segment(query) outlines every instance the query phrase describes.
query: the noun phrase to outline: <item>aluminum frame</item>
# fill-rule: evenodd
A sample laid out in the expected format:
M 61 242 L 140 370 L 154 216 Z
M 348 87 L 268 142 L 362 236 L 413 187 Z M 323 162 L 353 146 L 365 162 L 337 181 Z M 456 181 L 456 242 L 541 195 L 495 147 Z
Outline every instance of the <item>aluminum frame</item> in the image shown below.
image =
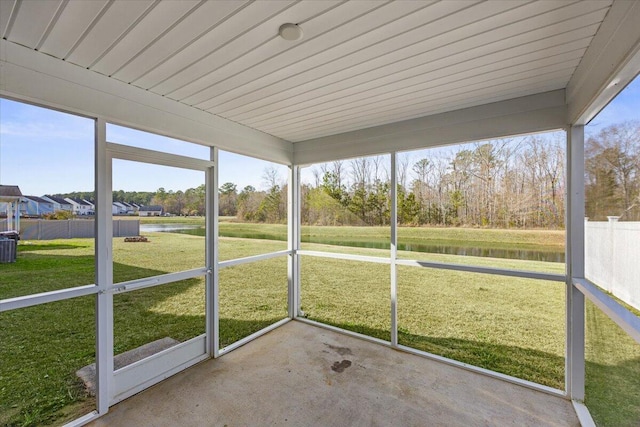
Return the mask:
M 397 314 L 397 265 L 479 273 L 503 276 L 545 280 L 565 283 L 569 281 L 569 275 L 506 269 L 468 265 L 443 263 L 414 260 L 397 259 L 397 172 L 397 152 L 390 152 L 391 188 L 390 192 L 391 202 L 390 243 L 389 258 L 381 257 L 330 252 L 303 250 L 296 251 L 295 255 L 387 264 L 391 266 L 390 288 L 391 304 L 390 308 L 391 324 L 391 338 L 389 342 L 305 318 L 303 312 L 296 315 L 293 319 L 380 344 L 389 346 L 403 351 L 449 364 L 550 394 L 567 398 L 568 394 L 566 381 L 564 391 L 485 369 L 402 345 L 398 345 Z M 299 221 L 301 208 L 299 204 L 294 213 Z M 294 288 L 300 293 L 300 278 Z M 565 357 L 565 373 L 568 369 L 568 357 Z M 567 261 L 569 252 L 565 252 Z M 570 181 L 568 174 L 565 180 Z M 300 239 L 299 235 L 293 238 Z
M 398 348 L 398 321 L 397 298 L 397 230 L 398 226 L 397 215 L 398 211 L 397 194 L 397 156 L 394 151 L 390 156 L 391 168 L 391 186 L 390 190 L 391 208 L 390 222 L 391 226 L 390 239 L 390 301 L 391 345 Z
M 100 289 L 94 284 L 90 284 L 77 287 L 58 290 L 47 292 L 16 297 L 0 300 L 0 312 L 8 311 L 58 301 L 99 293 Z
M 584 189 L 584 126 L 572 126 L 567 129 L 566 147 L 567 155 L 567 202 L 566 216 L 567 228 L 566 247 L 567 258 L 566 306 L 565 385 L 567 396 L 573 400 L 584 401 L 585 391 L 585 315 L 584 295 L 573 286 L 572 277 L 584 277 L 584 206 L 585 202 Z
M 622 329 L 633 339 L 640 345 L 640 318 L 627 309 L 604 292 L 594 284 L 588 280 L 583 278 L 573 278 L 573 286 L 586 297 Z
M 206 259 L 209 272 L 206 281 L 206 316 L 207 320 L 206 325 L 206 343 L 207 351 L 211 358 L 215 358 L 219 356 L 219 265 L 218 261 L 219 251 L 218 240 L 219 228 L 218 224 L 219 218 L 219 193 L 218 189 L 219 185 L 219 163 L 218 148 L 211 148 L 210 156 L 214 166 L 208 169 L 209 171 L 206 188 Z
M 301 245 L 301 240 L 300 197 L 300 166 L 291 165 L 288 183 L 288 248 L 290 259 L 288 270 L 288 281 L 289 285 L 288 296 L 288 306 L 289 318 L 292 319 L 301 314 L 300 309 L 300 257 L 299 252 Z
M 113 333 L 113 295 L 107 291 L 113 286 L 112 229 L 112 162 L 107 150 L 106 135 L 106 121 L 99 117 L 96 121 L 95 135 L 96 139 L 95 151 L 96 209 L 95 227 L 96 233 L 96 279 L 99 290 L 96 299 L 96 396 L 98 414 L 103 414 L 107 412 L 114 394 L 113 375 L 113 346 L 114 342 Z
M 212 183 L 212 170 L 216 167 L 215 162 L 114 143 L 106 141 L 106 124 L 103 125 L 105 136 L 100 145 L 100 152 L 104 151 L 106 173 L 97 175 L 97 179 L 101 180 L 101 186 L 95 186 L 100 189 L 104 188 L 105 193 L 98 191 L 98 201 L 102 201 L 102 221 L 97 214 L 96 221 L 97 232 L 107 230 L 110 234 L 98 235 L 100 240 L 109 246 L 109 258 L 104 258 L 103 263 L 109 275 L 105 289 L 101 289 L 98 297 L 103 296 L 110 298 L 105 304 L 109 305 L 107 340 L 110 344 L 109 360 L 107 360 L 108 382 L 108 402 L 100 400 L 99 413 L 107 411 L 108 407 L 194 364 L 211 357 L 207 340 L 207 333 L 211 313 L 207 311 L 210 307 L 207 301 L 209 295 L 211 270 L 208 266 L 210 253 L 209 245 L 205 238 L 205 255 L 203 261 L 204 267 L 123 282 L 113 284 L 112 267 L 112 240 L 110 230 L 112 226 L 111 204 L 112 192 L 112 168 L 114 159 L 200 171 L 204 173 L 205 191 L 205 202 Z M 113 320 L 113 294 L 132 291 L 174 283 L 182 280 L 205 276 L 205 335 L 201 354 L 197 341 L 194 348 L 194 342 L 198 337 L 167 349 L 126 367 L 128 373 L 124 377 L 113 369 L 113 343 L 114 339 Z M 145 374 L 141 371 L 136 373 L 136 367 L 148 370 L 147 366 L 156 366 L 158 374 Z M 125 383 L 135 377 L 140 380 L 139 384 L 132 386 L 125 384 L 123 391 L 119 376 Z M 167 360 L 173 354 L 172 366 L 167 366 Z M 100 378 L 100 365 L 98 365 L 98 378 Z M 182 358 L 179 360 L 174 359 L 177 354 Z M 96 245 L 102 247 L 97 241 Z

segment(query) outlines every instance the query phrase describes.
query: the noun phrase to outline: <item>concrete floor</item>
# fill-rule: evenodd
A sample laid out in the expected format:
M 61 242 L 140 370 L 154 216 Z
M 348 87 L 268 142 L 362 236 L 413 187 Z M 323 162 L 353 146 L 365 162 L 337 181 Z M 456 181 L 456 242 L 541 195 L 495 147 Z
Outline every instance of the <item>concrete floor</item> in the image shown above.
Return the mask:
M 579 422 L 569 401 L 403 352 L 299 322 L 293 321 L 218 359 L 206 361 L 112 407 L 108 414 L 94 422 L 93 426 L 411 426 L 577 426 Z

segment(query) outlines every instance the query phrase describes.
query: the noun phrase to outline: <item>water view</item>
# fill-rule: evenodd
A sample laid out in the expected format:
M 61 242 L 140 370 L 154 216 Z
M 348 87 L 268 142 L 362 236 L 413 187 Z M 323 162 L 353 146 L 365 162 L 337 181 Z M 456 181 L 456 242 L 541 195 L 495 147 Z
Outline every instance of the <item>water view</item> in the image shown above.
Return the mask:
M 560 263 L 565 262 L 565 253 L 558 251 L 547 251 L 524 249 L 488 248 L 454 245 L 441 245 L 406 243 L 398 243 L 398 250 L 426 253 L 480 257 L 511 259 Z M 343 238 L 339 239 L 326 238 L 315 236 L 311 237 L 302 235 L 301 242 L 375 249 L 390 249 L 390 243 L 382 241 L 365 241 L 351 240 Z M 200 225 L 176 224 L 140 224 L 140 233 L 151 232 L 163 232 L 205 236 L 205 227 Z M 220 236 L 253 239 L 262 239 L 286 241 L 287 236 L 270 233 L 237 232 L 220 230 Z

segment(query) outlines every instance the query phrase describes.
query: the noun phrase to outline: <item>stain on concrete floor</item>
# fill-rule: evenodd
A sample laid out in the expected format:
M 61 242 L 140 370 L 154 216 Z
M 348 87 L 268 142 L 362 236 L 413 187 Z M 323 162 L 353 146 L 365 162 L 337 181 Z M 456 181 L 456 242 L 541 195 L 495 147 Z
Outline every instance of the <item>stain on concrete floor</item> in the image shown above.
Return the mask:
M 335 372 L 340 373 L 344 372 L 345 369 L 351 366 L 352 362 L 349 360 L 341 360 L 343 361 L 338 361 L 334 362 L 330 369 L 334 371 Z

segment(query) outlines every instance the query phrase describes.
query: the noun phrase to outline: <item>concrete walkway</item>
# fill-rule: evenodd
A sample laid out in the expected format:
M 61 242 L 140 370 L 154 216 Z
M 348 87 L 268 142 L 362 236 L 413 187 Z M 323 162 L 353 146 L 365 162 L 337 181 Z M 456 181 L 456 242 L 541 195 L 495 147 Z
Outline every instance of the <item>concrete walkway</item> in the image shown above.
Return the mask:
M 578 426 L 579 422 L 569 401 L 403 352 L 299 322 L 293 321 L 216 360 L 209 360 L 187 370 L 111 408 L 109 413 L 91 424 L 97 426 L 466 426 Z

